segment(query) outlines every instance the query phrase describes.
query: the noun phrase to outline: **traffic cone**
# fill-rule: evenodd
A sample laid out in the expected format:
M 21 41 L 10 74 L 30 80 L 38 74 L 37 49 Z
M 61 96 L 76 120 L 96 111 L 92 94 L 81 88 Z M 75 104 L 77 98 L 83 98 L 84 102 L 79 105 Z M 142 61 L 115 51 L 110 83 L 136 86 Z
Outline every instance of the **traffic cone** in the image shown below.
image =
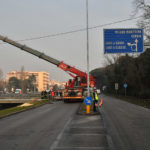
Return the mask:
M 103 98 L 101 98 L 101 100 L 99 104 L 99 106 L 100 108 L 103 104 Z

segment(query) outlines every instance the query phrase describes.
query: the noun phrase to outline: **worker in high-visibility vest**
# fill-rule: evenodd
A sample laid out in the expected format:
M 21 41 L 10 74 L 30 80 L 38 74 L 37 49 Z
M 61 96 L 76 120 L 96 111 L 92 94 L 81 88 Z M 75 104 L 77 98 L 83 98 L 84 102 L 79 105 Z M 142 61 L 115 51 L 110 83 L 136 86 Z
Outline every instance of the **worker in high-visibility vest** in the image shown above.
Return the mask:
M 95 89 L 92 95 L 93 103 L 93 111 L 96 112 L 96 104 L 97 104 L 99 99 L 98 98 L 97 92 L 96 89 Z

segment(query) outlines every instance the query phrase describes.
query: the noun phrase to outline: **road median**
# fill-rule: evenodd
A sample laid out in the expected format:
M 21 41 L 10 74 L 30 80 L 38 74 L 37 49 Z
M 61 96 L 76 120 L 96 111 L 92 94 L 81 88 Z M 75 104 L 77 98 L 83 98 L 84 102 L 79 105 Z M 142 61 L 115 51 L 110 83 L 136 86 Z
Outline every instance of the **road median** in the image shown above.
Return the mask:
M 80 105 L 78 112 L 76 113 L 79 115 L 100 115 L 100 113 L 97 105 L 97 110 L 95 113 L 93 110 L 93 102 L 90 106 L 90 113 L 87 114 L 86 110 L 86 106 L 84 102 Z

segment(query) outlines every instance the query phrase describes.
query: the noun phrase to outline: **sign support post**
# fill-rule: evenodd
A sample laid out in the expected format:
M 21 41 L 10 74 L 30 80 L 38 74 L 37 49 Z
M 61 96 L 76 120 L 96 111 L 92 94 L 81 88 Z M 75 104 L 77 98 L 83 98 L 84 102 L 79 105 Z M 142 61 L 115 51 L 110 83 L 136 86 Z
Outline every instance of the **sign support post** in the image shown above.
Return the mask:
M 87 105 L 86 108 L 86 114 L 90 114 L 90 105 Z
M 119 87 L 118 83 L 115 83 L 115 87 L 116 93 L 117 96 L 117 92 L 119 88 Z
M 87 86 L 88 94 L 88 98 L 90 96 L 89 85 L 89 40 L 88 27 L 88 0 L 86 0 L 86 23 L 87 37 Z
M 125 90 L 125 97 L 126 95 L 126 89 L 128 85 L 126 82 L 123 86 L 124 86 Z

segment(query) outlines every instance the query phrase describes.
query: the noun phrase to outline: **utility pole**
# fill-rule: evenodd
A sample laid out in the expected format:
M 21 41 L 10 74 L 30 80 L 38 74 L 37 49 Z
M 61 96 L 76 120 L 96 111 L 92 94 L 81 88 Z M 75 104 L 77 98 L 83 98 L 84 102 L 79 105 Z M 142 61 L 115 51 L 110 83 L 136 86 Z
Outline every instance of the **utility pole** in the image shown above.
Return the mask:
M 90 96 L 89 85 L 89 39 L 88 26 L 88 0 L 86 0 L 86 22 L 87 36 L 87 86 L 88 92 L 88 96 Z

